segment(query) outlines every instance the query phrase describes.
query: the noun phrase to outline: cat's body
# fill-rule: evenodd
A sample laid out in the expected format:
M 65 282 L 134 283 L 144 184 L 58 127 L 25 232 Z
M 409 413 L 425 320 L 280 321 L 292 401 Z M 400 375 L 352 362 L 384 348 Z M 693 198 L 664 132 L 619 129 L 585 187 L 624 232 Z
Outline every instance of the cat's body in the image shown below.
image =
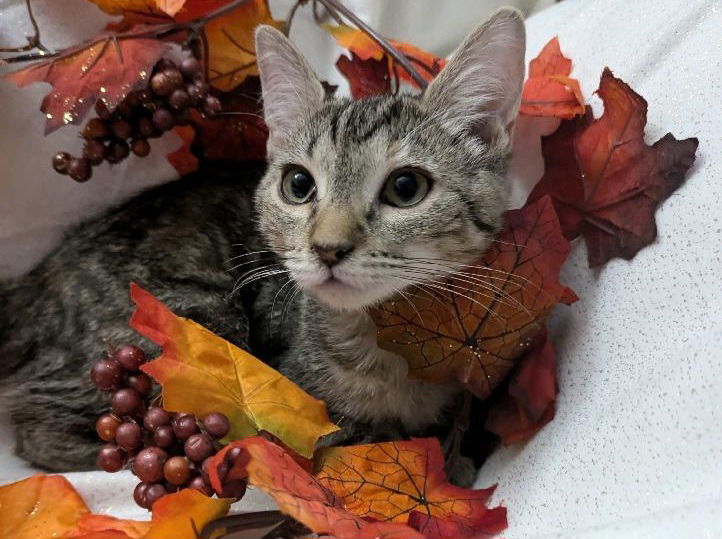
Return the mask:
M 90 464 L 95 447 L 92 423 L 104 401 L 87 382 L 88 367 L 103 351 L 103 338 L 116 343 L 139 342 L 126 325 L 131 309 L 126 286 L 134 280 L 161 299 L 178 314 L 195 319 L 235 343 L 250 348 L 313 395 L 326 401 L 332 417 L 343 428 L 330 442 L 359 441 L 424 434 L 447 423 L 459 389 L 408 379 L 406 361 L 378 348 L 367 308 L 411 287 L 437 286 L 441 277 L 460 270 L 486 249 L 500 227 L 506 192 L 503 176 L 510 147 L 510 125 L 517 110 L 523 75 L 524 27 L 517 12 L 504 10 L 474 32 L 422 96 L 381 97 L 359 102 L 329 98 L 305 61 L 281 34 L 266 27 L 257 33 L 258 58 L 264 94 L 264 113 L 270 129 L 268 166 L 258 186 L 252 209 L 248 191 L 254 172 L 238 173 L 239 181 L 188 178 L 145 195 L 71 234 L 67 242 L 30 274 L 0 294 L 3 301 L 0 332 L 0 377 L 14 371 L 4 391 L 17 429 L 19 454 L 50 469 L 78 469 Z M 251 267 L 239 292 L 231 293 L 238 276 Z

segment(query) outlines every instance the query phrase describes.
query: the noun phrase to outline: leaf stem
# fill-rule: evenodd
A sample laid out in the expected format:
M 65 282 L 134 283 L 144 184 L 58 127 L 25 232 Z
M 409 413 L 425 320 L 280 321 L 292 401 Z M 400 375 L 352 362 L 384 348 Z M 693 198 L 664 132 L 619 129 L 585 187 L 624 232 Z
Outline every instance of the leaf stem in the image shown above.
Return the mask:
M 338 0 L 318 0 L 336 19 L 338 12 L 345 17 L 366 34 L 394 59 L 414 80 L 423 90 L 427 87 L 427 82 L 418 72 L 407 58 L 397 50 L 384 38 L 346 7 Z

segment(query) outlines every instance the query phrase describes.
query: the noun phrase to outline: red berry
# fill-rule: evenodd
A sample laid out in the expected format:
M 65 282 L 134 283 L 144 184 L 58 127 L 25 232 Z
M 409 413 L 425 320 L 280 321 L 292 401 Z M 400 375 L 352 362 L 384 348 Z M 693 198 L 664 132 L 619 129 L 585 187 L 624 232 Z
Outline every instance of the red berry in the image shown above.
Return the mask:
M 142 432 L 140 427 L 137 423 L 125 422 L 118 426 L 115 437 L 116 443 L 124 449 L 131 450 L 138 448 L 142 442 Z
M 131 151 L 136 155 L 140 157 L 146 157 L 150 152 L 150 145 L 146 139 L 136 139 L 131 142 Z
M 181 110 L 187 108 L 191 103 L 191 99 L 189 95 L 185 90 L 181 89 L 175 89 L 170 95 L 168 99 L 168 103 L 173 109 L 177 110 Z
M 115 121 L 111 125 L 111 131 L 113 132 L 114 136 L 120 139 L 126 139 L 130 137 L 132 129 L 130 124 L 126 120 L 120 119 Z
M 97 463 L 100 468 L 107 472 L 113 473 L 119 471 L 123 466 L 127 457 L 126 453 L 121 450 L 121 448 L 116 445 L 111 444 L 107 444 L 102 446 L 98 454 Z
M 91 139 L 86 141 L 83 150 L 83 156 L 88 159 L 91 165 L 99 165 L 103 161 L 105 153 L 105 147 L 101 141 L 93 139 Z
M 103 139 L 110 136 L 110 132 L 106 123 L 106 122 L 98 118 L 93 118 L 87 122 L 82 132 L 82 136 L 87 139 Z
M 187 458 L 180 456 L 173 456 L 166 461 L 164 465 L 163 471 L 165 479 L 171 484 L 179 486 L 184 485 L 190 479 L 191 473 L 191 463 Z
M 139 482 L 135 488 L 133 493 L 133 497 L 137 505 L 143 508 L 148 508 L 147 503 L 146 494 L 147 496 L 147 490 L 151 484 L 143 482 Z
M 146 357 L 143 351 L 139 347 L 127 345 L 122 347 L 115 352 L 114 357 L 121 365 L 125 369 L 129 371 L 137 371 L 142 364 L 146 361 Z
M 153 440 L 157 446 L 165 449 L 171 446 L 175 443 L 176 439 L 171 426 L 169 425 L 163 425 L 156 428 L 153 434 Z
M 187 57 L 181 62 L 180 67 L 180 71 L 186 78 L 191 79 L 197 74 L 201 71 L 201 65 L 199 61 L 194 57 Z
M 173 430 L 175 435 L 180 441 L 184 441 L 199 430 L 197 424 L 195 416 L 188 414 L 180 414 L 172 421 Z
M 151 120 L 147 118 L 141 118 L 138 122 L 137 129 L 139 134 L 143 137 L 151 137 L 155 133 L 155 129 Z
M 53 157 L 52 164 L 55 171 L 62 174 L 68 174 L 68 167 L 69 163 L 72 158 L 70 154 L 66 152 L 57 152 Z
M 138 373 L 129 376 L 127 382 L 127 386 L 135 390 L 142 396 L 146 396 L 150 394 L 152 390 L 152 382 L 150 378 L 146 375 L 142 373 Z
M 114 393 L 111 398 L 111 408 L 118 416 L 131 416 L 140 411 L 143 403 L 140 395 L 136 390 L 129 388 L 123 388 Z
M 153 504 L 159 499 L 168 493 L 164 486 L 161 484 L 157 483 L 149 486 L 145 493 L 146 503 L 148 509 L 152 509 Z
M 117 163 L 126 158 L 129 154 L 129 147 L 127 143 L 123 140 L 119 139 L 115 139 L 106 147 L 105 157 L 108 162 L 112 164 Z
M 100 416 L 96 422 L 96 432 L 101 439 L 108 442 L 113 442 L 115 439 L 117 427 L 121 424 L 121 420 L 111 414 L 105 414 Z
M 156 482 L 161 480 L 163 476 L 163 467 L 167 459 L 167 453 L 163 450 L 157 447 L 147 447 L 139 452 L 133 460 L 132 470 L 135 475 L 144 482 Z
M 184 451 L 186 455 L 195 462 L 201 462 L 204 460 L 214 452 L 214 448 L 212 440 L 208 435 L 201 433 L 197 433 L 190 436 L 186 441 L 184 445 Z
M 148 409 L 144 416 L 143 423 L 146 430 L 153 431 L 160 426 L 169 425 L 171 422 L 171 415 L 161 407 L 155 406 Z
M 225 415 L 220 413 L 211 413 L 203 418 L 203 425 L 207 433 L 216 439 L 222 438 L 230 431 L 230 425 L 229 421 Z
M 155 127 L 161 131 L 167 131 L 171 129 L 175 124 L 175 120 L 172 113 L 166 109 L 160 108 L 153 113 L 153 123 Z
M 237 459 L 242 453 L 242 449 L 239 447 L 234 447 L 226 452 L 224 459 L 226 463 L 230 468 L 234 465 Z
M 222 110 L 222 105 L 220 101 L 217 97 L 213 96 L 207 96 L 203 103 L 203 111 L 206 116 L 212 117 L 218 115 Z
M 92 365 L 90 377 L 92 381 L 97 388 L 105 391 L 109 391 L 117 388 L 122 380 L 123 372 L 122 368 L 118 362 L 111 358 L 103 358 Z
M 92 172 L 89 160 L 84 158 L 74 158 L 69 162 L 67 170 L 71 178 L 78 182 L 84 182 L 90 179 Z

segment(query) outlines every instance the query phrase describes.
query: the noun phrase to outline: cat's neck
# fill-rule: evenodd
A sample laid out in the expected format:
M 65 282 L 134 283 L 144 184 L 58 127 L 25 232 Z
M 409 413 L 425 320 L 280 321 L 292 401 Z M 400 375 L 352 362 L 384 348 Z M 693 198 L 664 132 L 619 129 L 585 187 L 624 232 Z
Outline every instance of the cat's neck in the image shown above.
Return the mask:
M 338 415 L 358 418 L 371 423 L 383 421 L 398 421 L 411 433 L 438 421 L 445 407 L 456 390 L 448 387 L 430 384 L 408 377 L 408 363 L 402 358 L 377 346 L 377 329 L 369 314 L 364 311 L 337 311 L 306 296 L 300 299 L 298 318 L 299 325 L 295 340 L 282 364 L 282 369 L 313 395 L 326 401 Z

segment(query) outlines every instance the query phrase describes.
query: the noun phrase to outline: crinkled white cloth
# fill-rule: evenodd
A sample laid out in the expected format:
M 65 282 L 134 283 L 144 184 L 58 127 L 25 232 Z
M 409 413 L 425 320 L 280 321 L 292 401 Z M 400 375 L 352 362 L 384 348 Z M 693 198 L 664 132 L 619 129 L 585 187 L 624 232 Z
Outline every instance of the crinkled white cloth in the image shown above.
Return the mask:
M 548 39 L 557 33 L 587 96 L 591 96 L 605 64 L 649 101 L 649 143 L 670 131 L 680 138 L 695 136 L 700 139 L 699 157 L 685 185 L 658 212 L 659 240 L 630 262 L 614 261 L 598 271 L 587 270 L 584 245 L 577 243 L 562 277 L 582 298 L 571 308 L 560 308 L 551 321 L 559 356 L 560 392 L 557 417 L 527 445 L 497 450 L 481 471 L 478 486 L 500 483 L 494 500 L 508 505 L 510 527 L 504 534 L 508 538 L 561 537 L 585 538 L 618 537 L 722 537 L 722 351 L 720 247 L 722 243 L 721 127 L 719 122 L 722 7 L 716 0 L 636 0 L 567 0 L 530 18 L 528 58 L 534 57 Z M 131 160 L 79 187 L 48 172 L 48 156 L 58 149 L 79 147 L 72 134 L 63 131 L 40 141 L 41 119 L 34 109 L 45 89 L 17 91 L 0 82 L 0 105 L 3 118 L 0 153 L 6 157 L 0 189 L 0 271 L 17 272 L 28 267 L 57 240 L 58 224 L 76 220 L 147 185 L 172 178 L 172 172 L 162 159 Z M 427 0 L 390 2 L 356 0 L 348 3 L 384 33 L 445 53 L 496 2 Z M 126 517 L 142 517 L 130 498 L 134 478 L 125 472 L 111 476 L 103 473 L 67 474 L 95 509 Z M 518 124 L 516 153 L 513 165 L 515 201 L 518 205 L 543 169 L 536 133 L 552 128 L 549 123 L 522 119 Z M 293 33 L 321 73 L 336 81 L 331 66 L 338 52 L 326 41 L 321 44 L 309 20 L 299 21 Z M 30 470 L 10 454 L 11 432 L 0 429 L 0 483 L 26 475 Z M 50 29 L 57 21 L 74 19 L 85 34 L 98 26 L 100 18 L 88 21 L 58 3 L 42 19 Z M 243 508 L 266 507 L 267 500 L 256 492 L 238 504 Z M 3 31 L 15 7 L 0 7 Z M 56 33 L 53 39 L 74 41 Z

